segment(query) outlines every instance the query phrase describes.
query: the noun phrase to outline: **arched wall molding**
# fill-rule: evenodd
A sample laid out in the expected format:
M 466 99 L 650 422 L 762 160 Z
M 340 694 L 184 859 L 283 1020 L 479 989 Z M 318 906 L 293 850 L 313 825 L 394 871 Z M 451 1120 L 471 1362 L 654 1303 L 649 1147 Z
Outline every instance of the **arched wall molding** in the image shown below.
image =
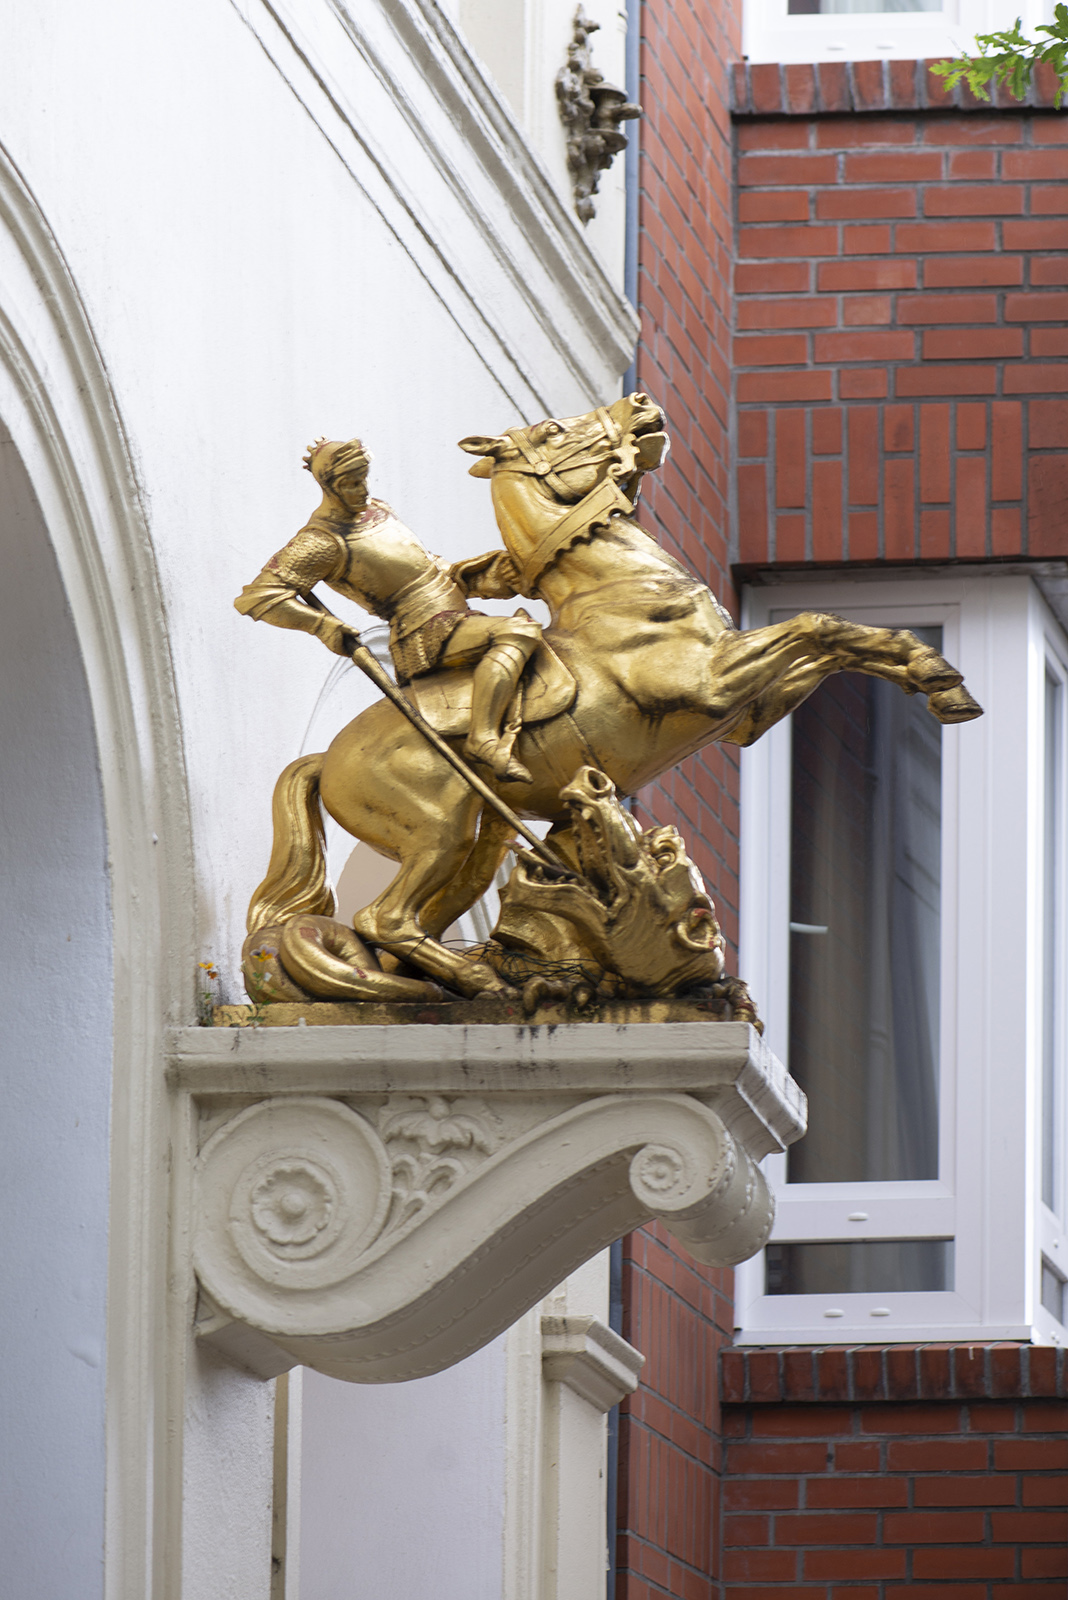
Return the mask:
M 93 712 L 107 825 L 114 961 L 107 1384 L 106 1600 L 171 1600 L 179 1591 L 180 1473 L 180 1415 L 188 1305 L 168 1298 L 167 1246 L 169 1113 L 160 1053 L 164 1027 L 191 1015 L 194 937 L 191 828 L 178 713 L 161 591 L 132 457 L 100 350 L 68 264 L 33 194 L 6 150 L 0 145 L 0 416 L 23 460 L 51 538 L 80 643 Z

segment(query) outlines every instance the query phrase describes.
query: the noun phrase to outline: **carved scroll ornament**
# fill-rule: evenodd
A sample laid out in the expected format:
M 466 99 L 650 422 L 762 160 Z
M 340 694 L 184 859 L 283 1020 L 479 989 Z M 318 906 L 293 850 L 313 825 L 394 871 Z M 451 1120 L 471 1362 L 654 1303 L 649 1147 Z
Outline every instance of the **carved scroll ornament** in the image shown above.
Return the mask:
M 800 1134 L 804 1097 L 745 1023 L 617 1027 L 588 1024 L 547 1031 L 497 1027 L 439 1028 L 189 1030 L 192 1049 L 183 1077 L 201 1106 L 205 1136 L 196 1165 L 194 1263 L 202 1294 L 197 1333 L 264 1378 L 301 1363 L 338 1378 L 367 1382 L 400 1381 L 442 1370 L 486 1344 L 600 1248 L 652 1218 L 659 1218 L 696 1258 L 713 1265 L 735 1264 L 761 1248 L 770 1230 L 774 1205 L 756 1161 Z M 234 1089 L 251 1078 L 281 1089 L 234 1111 Z M 329 1094 L 288 1088 L 302 1081 Z

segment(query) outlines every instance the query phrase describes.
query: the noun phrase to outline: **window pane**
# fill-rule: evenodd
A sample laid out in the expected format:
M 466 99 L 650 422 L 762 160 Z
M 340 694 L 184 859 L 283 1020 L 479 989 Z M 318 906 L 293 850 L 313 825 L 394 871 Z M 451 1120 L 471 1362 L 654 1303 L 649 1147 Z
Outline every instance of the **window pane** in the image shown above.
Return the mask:
M 1058 1211 L 1060 1151 L 1056 1128 L 1059 1111 L 1058 1077 L 1058 1041 L 1059 1005 L 1058 984 L 1060 895 L 1061 759 L 1062 686 L 1048 670 L 1045 681 L 1044 819 L 1043 857 L 1044 915 L 1043 942 L 1043 1073 L 1042 1096 L 1042 1199 L 1051 1210 Z
M 869 13 L 892 13 L 941 12 L 943 8 L 942 0 L 788 0 L 788 15 L 835 15 Z
M 767 1294 L 820 1294 L 916 1292 L 946 1291 L 953 1288 L 954 1246 L 952 1240 L 924 1240 L 772 1244 L 766 1248 L 766 1290 Z
M 788 1154 L 788 1176 L 792 1182 L 875 1181 L 936 1178 L 938 1174 L 938 1061 L 940 945 L 941 729 L 919 696 L 910 698 L 888 682 L 854 674 L 840 674 L 827 680 L 793 715 L 791 866 L 790 1070 L 810 1098 L 810 1131 Z M 915 630 L 939 649 L 942 630 Z
M 1043 1260 L 1041 1275 L 1041 1302 L 1044 1308 L 1052 1314 L 1058 1322 L 1064 1323 L 1064 1280 Z

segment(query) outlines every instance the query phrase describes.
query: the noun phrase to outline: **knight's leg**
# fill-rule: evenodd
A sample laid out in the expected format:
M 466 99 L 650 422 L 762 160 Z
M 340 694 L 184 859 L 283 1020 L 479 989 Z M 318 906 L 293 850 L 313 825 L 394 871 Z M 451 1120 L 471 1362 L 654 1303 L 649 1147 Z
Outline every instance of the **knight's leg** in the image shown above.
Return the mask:
M 463 749 L 466 756 L 501 780 L 531 783 L 531 773 L 511 754 L 517 729 L 501 730 L 523 671 L 541 638 L 541 626 L 521 611 L 510 617 L 467 616 L 454 632 L 440 661 L 446 667 L 478 655 L 472 687 L 471 726 Z

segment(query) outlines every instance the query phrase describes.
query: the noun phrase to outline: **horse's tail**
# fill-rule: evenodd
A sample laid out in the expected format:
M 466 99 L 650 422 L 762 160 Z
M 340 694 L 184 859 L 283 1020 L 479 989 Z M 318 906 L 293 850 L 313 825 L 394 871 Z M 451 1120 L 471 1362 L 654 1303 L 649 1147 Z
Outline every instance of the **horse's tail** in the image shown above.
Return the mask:
M 326 875 L 325 836 L 319 800 L 319 780 L 324 760 L 323 753 L 298 758 L 283 771 L 276 784 L 272 802 L 273 844 L 267 875 L 252 897 L 246 926 L 250 934 L 299 914 L 333 916 L 336 902 Z

